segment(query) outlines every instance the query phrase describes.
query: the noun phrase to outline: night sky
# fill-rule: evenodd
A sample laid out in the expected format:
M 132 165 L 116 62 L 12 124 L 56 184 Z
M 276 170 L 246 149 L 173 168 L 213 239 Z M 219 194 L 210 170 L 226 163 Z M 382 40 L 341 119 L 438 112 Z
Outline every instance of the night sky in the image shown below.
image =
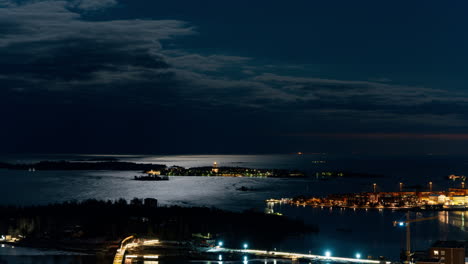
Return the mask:
M 0 153 L 137 153 L 160 154 L 191 153 L 277 153 L 304 152 L 398 154 L 468 154 L 468 21 L 466 1 L 231 1 L 78 0 L 72 1 L 31 0 L 0 0 Z

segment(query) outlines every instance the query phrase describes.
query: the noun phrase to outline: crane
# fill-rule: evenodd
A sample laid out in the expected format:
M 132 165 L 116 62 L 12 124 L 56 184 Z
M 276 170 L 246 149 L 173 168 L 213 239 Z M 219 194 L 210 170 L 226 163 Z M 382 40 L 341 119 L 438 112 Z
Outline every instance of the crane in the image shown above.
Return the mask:
M 410 223 L 420 222 L 422 221 L 433 220 L 438 218 L 438 216 L 426 217 L 424 218 L 410 219 L 410 211 L 407 211 L 406 216 L 406 221 L 394 221 L 393 224 L 395 226 L 406 226 L 406 255 L 406 261 L 405 263 L 409 264 L 411 259 L 411 250 L 410 231 Z

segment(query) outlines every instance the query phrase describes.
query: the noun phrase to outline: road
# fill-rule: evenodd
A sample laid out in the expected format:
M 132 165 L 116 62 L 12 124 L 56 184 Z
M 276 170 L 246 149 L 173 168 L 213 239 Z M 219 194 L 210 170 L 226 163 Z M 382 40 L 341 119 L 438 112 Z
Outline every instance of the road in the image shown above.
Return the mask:
M 232 249 L 217 247 L 208 250 L 207 252 L 214 253 L 238 253 L 251 254 L 259 256 L 266 257 L 270 258 L 275 257 L 291 259 L 297 259 L 302 258 L 314 260 L 331 261 L 335 262 L 354 263 L 380 264 L 379 263 L 391 264 L 390 260 L 382 262 L 378 260 L 359 259 L 355 258 L 334 257 L 330 256 L 330 257 L 318 255 L 287 252 L 269 251 L 249 249 Z
M 327 262 L 370 264 L 391 264 L 391 261 L 384 261 L 355 258 L 350 258 L 327 256 L 308 254 L 295 253 L 291 252 L 270 251 L 250 249 L 232 249 L 220 247 L 213 248 L 209 248 L 203 252 L 218 254 L 229 253 L 248 254 L 271 259 L 272 258 L 293 259 L 291 260 L 304 259 L 317 260 Z M 143 246 L 150 246 L 162 243 L 158 240 L 149 240 L 138 243 L 133 243 L 135 237 L 131 236 L 123 240 L 120 247 L 115 256 L 113 264 L 122 264 L 124 259 L 125 253 L 127 249 Z M 142 256 L 132 255 L 127 255 L 126 258 L 159 258 L 155 255 L 146 255 Z

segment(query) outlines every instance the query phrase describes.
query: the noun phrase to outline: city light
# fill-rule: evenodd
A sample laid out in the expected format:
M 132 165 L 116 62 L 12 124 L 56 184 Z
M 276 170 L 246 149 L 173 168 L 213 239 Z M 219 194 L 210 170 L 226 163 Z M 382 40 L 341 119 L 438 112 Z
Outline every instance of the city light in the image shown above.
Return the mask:
M 361 254 L 360 253 L 356 253 L 356 258 L 359 259 L 361 258 Z
M 219 243 L 218 241 L 218 246 L 221 247 L 223 246 L 223 242 L 221 240 Z
M 159 240 L 155 239 L 153 240 L 147 240 L 142 243 L 146 244 L 155 244 L 159 243 Z
M 247 249 L 248 248 L 248 244 L 246 243 L 244 243 L 243 246 L 244 249 Z
M 406 224 L 403 222 L 399 222 L 398 225 L 402 227 Z
M 326 250 L 325 255 L 327 258 L 331 257 L 331 252 L 330 251 L 327 251 Z

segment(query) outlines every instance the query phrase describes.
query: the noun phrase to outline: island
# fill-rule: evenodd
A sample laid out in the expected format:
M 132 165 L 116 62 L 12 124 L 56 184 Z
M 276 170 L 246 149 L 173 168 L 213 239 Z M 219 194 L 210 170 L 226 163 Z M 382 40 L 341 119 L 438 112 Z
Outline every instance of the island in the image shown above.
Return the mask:
M 134 180 L 166 180 L 167 178 L 159 176 L 211 176 L 234 177 L 290 178 L 297 178 L 306 177 L 305 173 L 298 170 L 276 169 L 265 169 L 241 167 L 230 167 L 220 166 L 215 162 L 210 166 L 187 168 L 176 166 L 168 167 L 162 164 L 142 163 L 115 161 L 42 161 L 35 163 L 24 164 L 20 163 L 16 164 L 3 162 L 0 162 L 0 169 L 37 171 L 56 170 L 103 170 L 126 171 L 141 171 L 147 175 L 135 176 Z

